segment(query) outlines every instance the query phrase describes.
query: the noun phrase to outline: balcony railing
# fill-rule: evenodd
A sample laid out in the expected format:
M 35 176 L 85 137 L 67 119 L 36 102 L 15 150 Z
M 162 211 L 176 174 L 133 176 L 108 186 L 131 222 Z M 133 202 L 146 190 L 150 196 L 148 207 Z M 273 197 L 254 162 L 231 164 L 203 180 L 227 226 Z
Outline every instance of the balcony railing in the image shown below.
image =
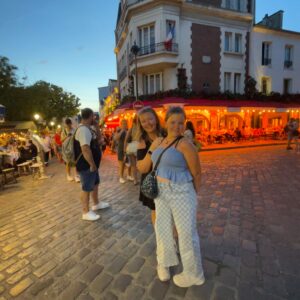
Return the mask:
M 163 42 L 159 43 L 153 44 L 147 46 L 141 47 L 137 55 L 139 57 L 147 55 L 152 54 L 163 52 L 165 52 L 177 54 L 178 52 L 178 44 L 176 43 Z M 131 52 L 129 58 L 130 63 L 132 63 L 134 59 L 134 56 Z
M 288 60 L 287 59 L 284 63 L 284 67 L 287 68 L 291 68 L 293 66 L 293 62 Z
M 272 60 L 269 58 L 263 58 L 262 61 L 262 65 L 268 66 L 266 65 L 271 65 Z

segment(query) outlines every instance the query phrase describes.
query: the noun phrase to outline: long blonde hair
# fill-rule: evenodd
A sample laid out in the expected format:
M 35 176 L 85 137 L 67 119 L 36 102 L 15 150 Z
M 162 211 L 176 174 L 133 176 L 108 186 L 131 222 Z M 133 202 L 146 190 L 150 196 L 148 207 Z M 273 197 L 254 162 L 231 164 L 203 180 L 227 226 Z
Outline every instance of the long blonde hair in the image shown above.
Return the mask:
M 153 114 L 156 120 L 156 132 L 157 136 L 161 136 L 162 134 L 162 129 L 161 127 L 159 118 L 157 114 L 153 108 L 149 106 L 145 107 L 138 112 L 137 125 L 137 130 L 136 135 L 137 141 L 141 141 L 142 139 L 146 141 L 150 141 L 151 140 L 148 135 L 148 134 L 144 129 L 141 124 L 140 120 L 140 116 L 146 113 L 150 113 Z

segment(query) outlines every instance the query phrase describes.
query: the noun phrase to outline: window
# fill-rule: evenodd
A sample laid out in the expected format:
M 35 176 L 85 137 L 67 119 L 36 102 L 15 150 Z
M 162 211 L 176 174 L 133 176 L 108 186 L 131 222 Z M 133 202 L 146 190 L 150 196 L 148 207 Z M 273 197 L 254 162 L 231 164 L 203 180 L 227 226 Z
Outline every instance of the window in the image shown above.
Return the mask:
M 227 72 L 225 72 L 224 75 L 224 91 L 230 91 L 231 89 L 231 73 Z
M 241 74 L 239 73 L 235 73 L 234 76 L 234 93 L 236 94 L 240 94 L 241 92 Z
M 162 90 L 162 74 L 160 73 L 156 73 L 158 74 L 152 74 L 144 75 L 143 82 L 144 90 L 144 94 L 153 94 L 157 92 Z
M 224 44 L 225 51 L 230 52 L 232 51 L 232 33 L 230 32 L 225 32 L 225 46 Z
M 140 54 L 143 55 L 155 52 L 155 26 L 153 25 L 149 26 L 147 26 L 140 28 L 139 29 L 139 39 L 140 49 Z
M 243 10 L 241 8 L 241 0 L 237 0 L 237 10 L 239 11 Z
M 242 51 L 242 35 L 240 34 L 235 34 L 235 52 L 237 53 L 241 53 Z
M 291 68 L 293 64 L 292 58 L 293 46 L 291 46 L 287 45 L 286 47 L 285 45 L 285 56 L 284 67 L 287 68 Z
M 283 86 L 283 93 L 286 94 L 290 94 L 292 93 L 291 89 L 292 81 L 291 79 L 284 79 Z
M 268 93 L 269 95 L 270 89 L 270 79 L 266 77 L 263 77 L 261 83 L 261 91 L 262 93 L 267 95 Z
M 262 45 L 262 65 L 271 65 L 271 43 L 267 42 L 263 42 Z
M 231 9 L 231 0 L 225 0 L 225 8 L 227 9 Z

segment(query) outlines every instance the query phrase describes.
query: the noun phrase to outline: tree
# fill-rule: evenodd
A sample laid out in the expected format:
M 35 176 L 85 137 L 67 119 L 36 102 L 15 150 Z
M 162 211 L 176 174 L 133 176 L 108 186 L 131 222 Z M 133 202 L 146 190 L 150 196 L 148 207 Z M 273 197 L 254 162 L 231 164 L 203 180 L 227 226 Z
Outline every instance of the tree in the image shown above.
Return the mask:
M 3 56 L 0 56 L 0 90 L 7 89 L 11 87 L 16 86 L 18 83 L 16 72 L 18 68 L 15 66 L 10 64 L 8 58 Z
M 64 117 L 76 115 L 79 111 L 80 99 L 71 93 L 65 91 L 60 87 L 44 81 L 39 81 L 30 86 L 24 86 L 18 82 L 16 71 L 19 69 L 15 66 L 10 64 L 8 58 L 0 56 L 0 104 L 3 104 L 6 108 L 7 115 L 5 119 L 15 121 L 31 120 L 34 113 L 40 113 L 44 120 L 49 121 L 55 118 L 57 121 L 61 121 Z

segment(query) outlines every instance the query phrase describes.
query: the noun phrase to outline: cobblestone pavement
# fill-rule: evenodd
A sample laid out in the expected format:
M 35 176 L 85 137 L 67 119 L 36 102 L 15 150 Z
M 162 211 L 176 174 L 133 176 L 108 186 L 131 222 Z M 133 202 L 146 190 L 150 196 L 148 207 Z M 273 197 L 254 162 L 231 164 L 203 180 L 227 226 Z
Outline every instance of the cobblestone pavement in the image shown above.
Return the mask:
M 54 177 L 45 181 L 35 181 L 29 176 L 21 178 L 18 184 L 7 187 L 0 195 L 0 299 L 75 299 L 142 299 L 193 300 L 240 299 L 259 300 L 300 299 L 300 234 L 300 155 L 285 150 L 283 146 L 202 153 L 203 179 L 202 193 L 199 198 L 199 208 L 198 219 L 205 273 L 207 280 L 204 286 L 185 289 L 178 288 L 171 283 L 161 283 L 156 276 L 155 240 L 150 220 L 150 212 L 137 201 L 137 188 L 130 183 L 119 185 L 115 157 L 106 154 L 101 168 L 102 182 L 100 189 L 101 198 L 109 202 L 113 208 L 101 212 L 102 219 L 93 223 L 81 221 L 79 197 L 80 188 L 79 184 L 66 182 L 62 164 L 54 163 L 46 170 Z

